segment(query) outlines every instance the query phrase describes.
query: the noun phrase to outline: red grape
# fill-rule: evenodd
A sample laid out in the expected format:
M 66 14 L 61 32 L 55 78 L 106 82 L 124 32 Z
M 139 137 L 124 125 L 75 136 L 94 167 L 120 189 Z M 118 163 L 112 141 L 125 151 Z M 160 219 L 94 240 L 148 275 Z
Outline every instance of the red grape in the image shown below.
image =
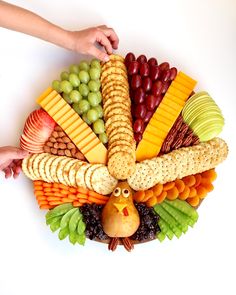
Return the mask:
M 144 129 L 144 125 L 143 120 L 139 119 L 135 120 L 135 121 L 133 125 L 133 129 L 135 133 L 142 133 Z
M 145 117 L 146 113 L 146 108 L 144 104 L 140 104 L 136 106 L 135 107 L 134 113 L 135 117 L 136 118 L 143 119 Z
M 134 89 L 136 89 L 140 87 L 142 83 L 142 80 L 140 75 L 136 74 L 132 76 L 131 83 L 131 87 Z
M 163 96 L 162 98 L 162 95 L 158 95 L 160 96 L 155 96 L 155 108 L 157 108 L 162 100 Z
M 152 86 L 152 79 L 151 81 L 150 77 L 145 77 L 142 82 L 142 86 L 144 91 L 147 92 L 149 92 L 151 90 Z
M 142 104 L 144 101 L 145 96 L 145 92 L 143 88 L 139 87 L 141 88 L 139 88 L 135 91 L 134 98 L 134 103 L 137 104 Z
M 153 57 L 149 59 L 148 62 L 148 63 L 150 67 L 153 66 L 158 65 L 156 58 Z
M 177 74 L 177 69 L 174 67 L 173 66 L 170 70 L 170 74 L 171 72 L 170 77 L 170 78 L 168 79 L 173 80 L 176 78 Z
M 137 59 L 138 62 L 141 63 L 147 62 L 147 59 L 145 55 L 140 55 Z
M 141 63 L 140 66 L 139 72 L 141 76 L 148 76 L 149 74 L 149 67 L 148 63 L 144 62 L 146 63 Z
M 141 141 L 142 139 L 142 133 L 134 133 L 134 138 L 137 143 Z
M 172 82 L 166 81 L 168 82 L 164 82 L 162 85 L 162 89 L 161 93 L 163 94 L 166 93 L 171 83 Z
M 168 62 L 164 62 L 160 64 L 159 67 L 161 71 L 165 71 L 169 69 L 169 63 Z
M 131 61 L 129 64 L 128 69 L 128 73 L 129 75 L 133 75 L 138 73 L 139 65 L 140 64 L 136 61 Z
M 148 111 L 145 116 L 143 120 L 145 122 L 143 123 L 148 123 L 153 115 L 153 111 Z
M 152 81 L 156 80 L 158 79 L 160 74 L 160 70 L 158 66 L 156 65 L 154 65 L 150 67 L 150 73 L 149 75 Z
M 162 82 L 158 80 L 159 81 L 155 81 L 152 86 L 152 94 L 155 96 L 157 96 L 161 94 L 162 93 L 162 89 L 163 85 L 162 87 Z
M 155 103 L 156 99 L 155 101 L 155 96 L 151 94 L 152 95 L 147 95 L 145 102 L 146 106 L 148 111 L 153 111 L 155 108 Z
M 161 80 L 164 82 L 168 81 L 170 77 L 171 73 L 170 70 L 164 70 L 166 71 L 162 71 L 161 76 Z
M 129 52 L 126 56 L 125 59 L 125 63 L 126 67 L 128 67 L 130 62 L 133 61 L 135 61 L 135 55 L 133 53 Z

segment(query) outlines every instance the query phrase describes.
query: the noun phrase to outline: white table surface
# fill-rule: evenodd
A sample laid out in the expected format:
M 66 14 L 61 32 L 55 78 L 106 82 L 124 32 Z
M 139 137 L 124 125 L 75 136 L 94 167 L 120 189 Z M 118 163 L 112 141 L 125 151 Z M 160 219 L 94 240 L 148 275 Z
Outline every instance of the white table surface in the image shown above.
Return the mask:
M 87 241 L 85 247 L 73 246 L 67 240 L 60 242 L 45 224 L 45 212 L 39 210 L 33 194 L 31 182 L 22 175 L 18 180 L 6 180 L 0 175 L 0 295 L 31 294 L 81 294 L 86 292 L 100 294 L 172 294 L 236 294 L 235 274 L 236 256 L 235 208 L 236 204 L 235 186 L 236 144 L 235 140 L 236 108 L 235 86 L 236 82 L 236 0 L 160 1 L 80 1 L 76 0 L 44 1 L 35 0 L 27 1 L 10 1 L 32 10 L 57 24 L 73 30 L 95 25 L 106 24 L 115 28 L 120 38 L 119 52 L 124 55 L 129 51 L 139 54 L 144 53 L 148 56 L 156 56 L 160 62 L 166 60 L 199 81 L 197 89 L 208 91 L 220 106 L 226 119 L 226 125 L 221 136 L 229 143 L 230 151 L 228 159 L 217 168 L 218 178 L 215 184 L 215 189 L 207 198 L 199 210 L 199 220 L 194 229 L 189 229 L 188 233 L 179 240 L 166 241 L 161 244 L 156 241 L 137 246 L 131 254 L 120 248 L 114 253 L 109 252 L 103 244 Z M 81 57 L 75 54 L 28 36 L 6 30 L 0 28 L 0 145 L 17 145 L 26 116 L 36 107 L 35 99 L 63 69 L 73 62 L 77 62 Z

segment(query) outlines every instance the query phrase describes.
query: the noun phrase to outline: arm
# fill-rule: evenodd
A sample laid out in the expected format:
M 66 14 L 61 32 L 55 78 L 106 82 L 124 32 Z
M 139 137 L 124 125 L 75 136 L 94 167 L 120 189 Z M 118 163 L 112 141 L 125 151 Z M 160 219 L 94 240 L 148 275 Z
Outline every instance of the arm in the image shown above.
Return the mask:
M 109 59 L 108 54 L 112 54 L 112 49 L 117 49 L 119 40 L 114 30 L 105 26 L 101 26 L 73 32 L 66 30 L 55 25 L 30 11 L 7 3 L 3 1 L 0 1 L 0 26 L 8 29 L 17 31 L 36 37 L 67 49 L 80 53 L 93 55 L 101 60 L 106 61 Z M 96 43 L 104 47 L 105 48 L 105 52 L 96 47 Z

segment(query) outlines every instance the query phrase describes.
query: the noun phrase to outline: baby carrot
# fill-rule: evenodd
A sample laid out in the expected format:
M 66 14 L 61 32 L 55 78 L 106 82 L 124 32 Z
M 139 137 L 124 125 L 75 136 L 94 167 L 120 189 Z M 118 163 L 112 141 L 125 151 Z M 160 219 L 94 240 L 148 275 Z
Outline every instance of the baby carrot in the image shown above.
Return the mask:
M 76 195 L 72 194 L 68 194 L 68 196 L 67 197 L 72 200 L 77 200 L 78 199 Z
M 50 187 L 51 189 L 52 185 L 51 183 L 44 182 L 43 185 L 43 187 L 45 187 L 49 188 Z
M 34 190 L 36 191 L 40 191 L 43 190 L 43 187 L 38 185 L 36 186 L 34 186 Z
M 36 197 L 39 196 L 45 195 L 44 194 L 44 192 L 42 191 L 35 191 L 34 193 Z
M 80 187 L 78 187 L 77 190 L 78 193 L 84 194 L 88 194 L 88 190 L 84 188 Z
M 69 202 L 67 203 L 72 202 L 74 201 L 68 198 L 65 197 L 61 199 L 63 203 L 64 202 L 66 203 Z
M 43 181 L 36 180 L 38 181 L 34 181 L 34 185 L 42 185 L 43 183 Z
M 49 205 L 42 205 L 41 204 L 40 209 L 50 209 L 54 207 L 50 205 Z
M 75 201 L 72 203 L 74 207 L 79 207 L 83 205 L 79 202 L 79 201 Z
M 109 198 L 108 196 L 105 196 L 97 193 L 93 191 L 89 191 L 88 195 L 89 193 L 89 196 L 99 199 L 107 201 Z
M 70 187 L 69 189 L 68 187 L 68 191 L 71 193 L 75 193 L 74 194 L 78 191 L 74 188 Z
M 59 192 L 61 190 L 58 188 L 52 187 L 51 190 L 53 192 Z
M 87 199 L 88 197 L 88 195 L 80 193 L 78 193 L 77 196 L 77 198 L 82 199 Z
M 68 195 L 70 193 L 69 190 L 67 190 L 63 189 L 59 192 L 64 195 Z
M 61 201 L 61 198 L 57 197 L 53 196 L 55 197 L 49 197 L 48 196 L 47 201 Z
M 59 188 L 59 183 L 53 183 L 53 187 L 55 188 Z
M 94 197 L 89 196 L 88 199 L 88 201 L 90 201 L 97 204 L 102 204 L 100 205 L 106 204 L 106 201 L 99 199 L 97 199 Z
M 68 186 L 67 186 L 63 184 L 59 183 L 58 186 L 59 188 L 63 189 L 68 190 Z
M 51 201 L 50 200 L 49 205 L 53 205 L 51 206 L 55 205 L 59 205 L 63 203 L 64 202 L 58 201 Z
M 51 187 L 44 187 L 44 192 L 52 192 Z
M 38 200 L 36 201 L 40 201 L 45 200 L 48 198 L 45 196 L 39 196 L 35 198 Z

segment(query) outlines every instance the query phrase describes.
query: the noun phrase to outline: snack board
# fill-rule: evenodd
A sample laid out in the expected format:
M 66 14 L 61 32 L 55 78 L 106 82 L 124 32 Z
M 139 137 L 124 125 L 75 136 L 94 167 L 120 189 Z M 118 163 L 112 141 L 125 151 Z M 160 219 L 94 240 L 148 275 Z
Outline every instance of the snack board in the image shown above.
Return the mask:
M 121 55 L 111 55 L 108 62 L 102 63 L 94 59 L 90 62 L 82 61 L 77 65 L 71 65 L 68 72 L 62 72 L 59 80 L 52 81 L 52 86 L 47 89 L 38 97 L 37 102 L 40 108 L 32 112 L 27 118 L 20 141 L 21 147 L 31 153 L 22 163 L 22 168 L 26 176 L 33 181 L 35 196 L 40 208 L 47 210 L 46 221 L 53 232 L 58 230 L 59 239 L 69 238 L 71 243 L 84 245 L 86 238 L 98 241 L 107 241 L 109 250 L 114 251 L 119 244 L 123 244 L 126 250 L 131 251 L 134 244 L 157 239 L 162 242 L 166 237 L 171 240 L 174 236 L 179 237 L 195 224 L 198 218 L 197 208 L 201 202 L 214 187 L 212 183 L 216 177 L 215 167 L 227 158 L 228 150 L 227 143 L 217 137 L 222 130 L 224 121 L 221 111 L 209 94 L 204 91 L 193 93 L 197 83 L 193 78 L 164 62 L 158 65 L 156 58 L 147 59 L 145 55 L 141 55 L 137 58 L 129 52 L 124 59 Z

